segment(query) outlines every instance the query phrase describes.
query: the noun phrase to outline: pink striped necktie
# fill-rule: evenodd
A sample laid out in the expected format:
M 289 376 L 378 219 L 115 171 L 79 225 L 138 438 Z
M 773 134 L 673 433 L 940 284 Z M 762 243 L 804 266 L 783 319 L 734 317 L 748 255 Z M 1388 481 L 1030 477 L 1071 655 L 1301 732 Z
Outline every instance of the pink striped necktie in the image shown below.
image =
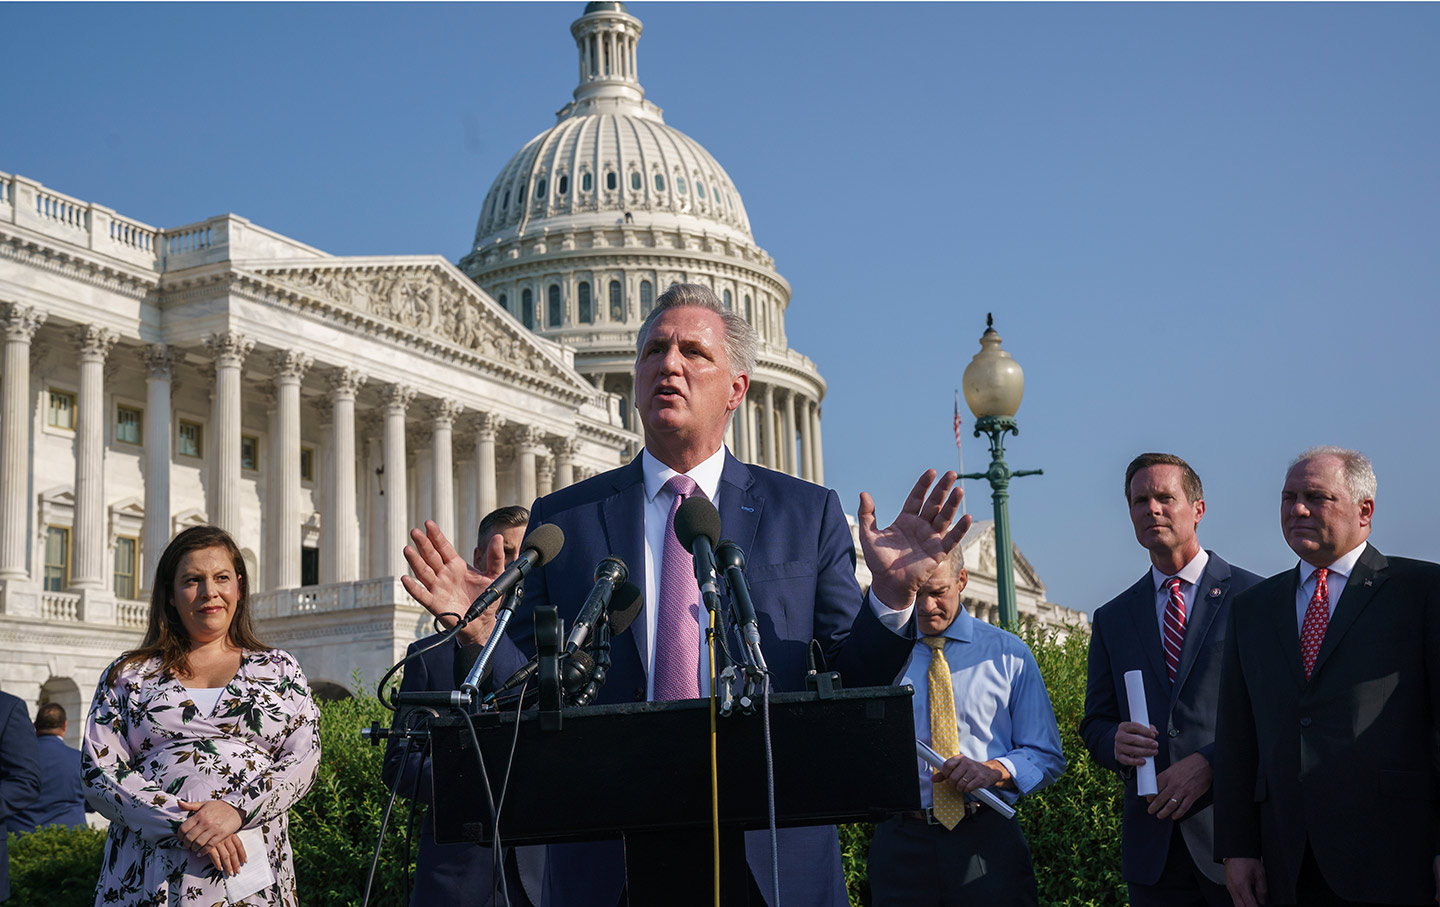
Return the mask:
M 683 474 L 670 478 L 663 489 L 674 495 L 665 530 L 657 595 L 658 601 L 655 660 L 654 701 L 668 701 L 699 698 L 700 593 L 694 572 L 692 554 L 681 545 L 674 531 L 675 515 L 682 501 L 700 492 L 694 480 Z
M 1182 580 L 1176 576 L 1166 580 L 1165 584 L 1170 588 L 1164 614 L 1164 628 L 1163 637 L 1165 657 L 1169 679 L 1173 683 L 1178 670 L 1183 644 L 1187 617 L 1184 598 L 1180 590 Z
M 1301 650 L 1304 672 L 1307 680 L 1311 677 L 1316 659 L 1328 626 L 1329 614 L 1328 583 L 1328 568 L 1317 568 L 1314 573 L 1316 580 L 1315 589 L 1305 611 L 1301 632 Z

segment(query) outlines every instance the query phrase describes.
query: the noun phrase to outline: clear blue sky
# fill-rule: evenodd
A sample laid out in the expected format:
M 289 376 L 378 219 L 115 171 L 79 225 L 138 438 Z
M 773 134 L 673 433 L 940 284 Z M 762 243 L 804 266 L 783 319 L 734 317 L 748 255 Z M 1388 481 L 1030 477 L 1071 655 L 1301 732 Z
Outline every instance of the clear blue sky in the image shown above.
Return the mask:
M 1204 478 L 1209 506 L 1200 539 L 1233 561 L 1265 574 L 1294 564 L 1278 530 L 1278 490 L 1289 455 L 1315 442 L 1357 446 L 1374 458 L 1380 481 L 1374 541 L 1388 553 L 1440 558 L 1436 464 L 1440 263 L 1440 7 L 1433 4 L 991 5 L 632 3 L 646 30 L 639 47 L 639 77 L 670 123 L 698 140 L 726 167 L 747 203 L 755 236 L 795 289 L 787 325 L 792 346 L 814 358 L 830 385 L 824 408 L 826 476 L 852 512 L 861 489 L 872 491 L 887 519 L 925 466 L 953 467 L 952 396 L 989 312 L 1028 376 L 1010 464 L 1046 471 L 1011 488 L 1016 542 L 1042 573 L 1053 600 L 1089 611 L 1132 582 L 1145 568 L 1122 499 L 1123 467 L 1136 452 L 1159 448 L 1187 456 Z M 0 168 L 163 227 L 230 211 L 335 254 L 465 253 L 488 184 L 517 148 L 550 125 L 576 83 L 575 48 L 567 30 L 582 3 L 532 4 L 6 5 L 6 51 L 0 58 Z M 967 434 L 966 467 L 983 469 L 985 445 Z M 969 482 L 972 511 L 989 516 L 988 488 Z

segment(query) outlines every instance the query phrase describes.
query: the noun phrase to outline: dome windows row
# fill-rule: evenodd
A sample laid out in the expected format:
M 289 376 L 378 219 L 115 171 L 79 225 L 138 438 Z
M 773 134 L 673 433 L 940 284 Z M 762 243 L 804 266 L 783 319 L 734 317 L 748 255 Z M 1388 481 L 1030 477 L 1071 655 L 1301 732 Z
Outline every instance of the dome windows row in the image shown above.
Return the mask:
M 735 214 L 735 205 L 731 194 L 712 178 L 708 190 L 706 180 L 698 175 L 688 179 L 678 171 L 669 179 L 657 166 L 652 175 L 653 192 L 663 195 L 672 184 L 676 201 L 682 204 L 691 199 L 690 189 L 693 182 L 695 204 L 713 204 L 719 214 Z M 540 174 L 533 179 L 533 198 L 536 208 L 541 207 L 550 196 L 551 183 L 545 174 Z M 493 197 L 490 203 L 489 220 L 511 213 L 512 187 L 507 187 L 500 197 L 497 211 Z M 628 171 L 628 188 L 631 193 L 645 193 L 644 175 L 638 167 L 633 166 Z M 616 192 L 620 190 L 621 177 L 612 165 L 607 164 L 603 175 L 605 191 Z M 566 197 L 570 194 L 571 181 L 569 173 L 561 172 L 555 178 L 554 187 L 556 199 Z M 580 173 L 579 192 L 588 194 L 594 191 L 595 177 L 588 168 Z M 519 186 L 519 199 L 526 196 L 530 181 Z M 644 199 L 642 198 L 620 199 L 621 203 L 636 203 Z M 520 206 L 516 206 L 515 213 L 519 214 Z
M 500 293 L 496 298 L 498 303 L 531 330 L 556 329 L 565 326 L 566 322 L 561 286 L 557 283 L 549 283 L 545 290 L 544 324 L 538 321 L 534 290 L 528 287 L 521 290 L 518 311 L 511 307 L 509 293 Z M 576 308 L 574 324 L 594 324 L 597 320 L 597 311 L 591 281 L 582 280 L 576 283 Z M 608 305 L 608 320 L 613 323 L 627 322 L 624 288 L 620 280 L 611 279 L 606 285 L 605 301 Z M 655 295 L 653 281 L 641 280 L 638 287 L 639 305 L 639 317 L 642 321 L 653 308 Z

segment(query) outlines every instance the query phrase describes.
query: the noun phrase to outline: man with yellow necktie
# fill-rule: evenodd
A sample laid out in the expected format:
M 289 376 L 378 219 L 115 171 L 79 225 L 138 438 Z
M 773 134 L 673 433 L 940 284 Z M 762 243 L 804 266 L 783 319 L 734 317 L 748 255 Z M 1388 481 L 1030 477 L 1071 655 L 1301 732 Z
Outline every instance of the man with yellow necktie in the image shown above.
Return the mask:
M 963 607 L 960 597 L 968 579 L 960 546 L 931 575 L 915 601 L 918 639 L 896 683 L 913 685 L 916 734 L 948 760 L 943 771 L 933 773 L 918 759 L 922 811 L 897 816 L 877 826 L 868 857 L 872 905 L 1036 905 L 1039 897 L 1029 850 L 1018 822 L 964 796 L 985 786 L 1010 803 L 1055 781 L 1066 768 L 1057 725 L 1038 665 L 1026 644 L 1013 634 L 972 617 Z

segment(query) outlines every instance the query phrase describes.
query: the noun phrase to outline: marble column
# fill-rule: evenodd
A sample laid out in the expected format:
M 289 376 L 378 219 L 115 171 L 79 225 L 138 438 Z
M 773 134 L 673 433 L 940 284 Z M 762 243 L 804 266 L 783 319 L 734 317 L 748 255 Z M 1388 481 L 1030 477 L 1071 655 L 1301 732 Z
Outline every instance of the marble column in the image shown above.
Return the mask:
M 4 336 L 3 376 L 0 380 L 0 455 L 0 579 L 24 579 L 28 577 L 28 533 L 31 438 L 30 359 L 31 343 L 36 333 L 47 317 L 46 313 L 19 304 L 8 304 L 0 308 L 0 327 Z
M 517 437 L 516 474 L 516 486 L 520 505 L 529 508 L 537 497 L 537 461 L 542 433 L 537 427 L 526 426 L 521 429 Z
M 408 543 L 407 511 L 406 412 L 416 393 L 415 389 L 392 383 L 382 388 L 380 394 L 384 413 L 383 464 L 384 524 L 382 560 L 383 576 L 401 576 L 407 569 L 402 550 Z
M 367 438 L 365 471 L 357 484 L 364 494 L 364 511 L 361 515 L 366 542 L 367 559 L 361 574 L 367 579 L 385 576 L 386 552 L 384 449 L 384 408 L 378 408 L 366 415 L 360 428 L 361 436 Z
M 783 412 L 783 433 L 781 439 L 784 463 L 783 469 L 787 474 L 795 476 L 799 474 L 796 461 L 796 436 L 795 395 L 794 391 L 786 391 Z
M 800 475 L 804 480 L 815 482 L 815 475 L 812 423 L 810 412 L 811 400 L 802 397 L 797 415 L 799 423 L 801 450 Z
M 272 550 L 276 559 L 275 567 L 270 573 L 273 579 L 272 588 L 283 589 L 299 587 L 301 583 L 301 478 L 300 459 L 301 437 L 300 388 L 303 377 L 313 363 L 312 357 L 298 350 L 285 350 L 273 355 L 274 381 L 278 411 L 276 448 L 280 455 L 277 462 L 271 464 L 271 480 L 277 483 L 276 512 L 268 522 L 273 528 L 275 541 Z
M 462 410 L 461 404 L 452 400 L 433 400 L 428 407 L 432 433 L 432 488 L 431 517 L 453 544 L 456 540 L 453 448 L 453 428 L 455 419 Z M 457 550 L 464 552 L 464 545 L 457 545 Z
M 763 465 L 771 469 L 783 471 L 783 465 L 778 462 L 775 425 L 774 386 L 767 383 L 764 388 L 761 422 L 763 433 L 765 460 Z
M 160 557 L 168 543 L 171 535 L 170 479 L 172 418 L 171 411 L 172 382 L 174 367 L 181 354 L 163 344 L 151 344 L 140 353 L 147 369 L 146 407 L 143 422 L 144 522 L 140 568 L 140 587 L 147 591 L 152 588 Z
M 207 515 L 211 523 L 235 535 L 239 532 L 239 492 L 241 473 L 241 388 L 243 362 L 254 346 L 254 340 L 234 332 L 211 333 L 205 344 L 215 358 L 215 377 L 208 449 L 203 451 L 211 463 L 211 479 L 207 497 Z
M 575 459 L 579 452 L 580 446 L 578 439 L 572 437 L 561 440 L 554 448 L 556 469 L 555 486 L 557 490 L 574 484 L 576 480 L 575 467 Z
M 537 497 L 543 497 L 552 493 L 554 489 L 555 475 L 556 471 L 553 457 L 540 456 L 537 461 L 536 473 L 537 479 Z
M 496 442 L 498 431 L 506 424 L 504 419 L 492 413 L 481 413 L 477 422 L 476 451 L 476 463 L 478 483 L 478 519 L 482 519 L 498 507 L 498 496 L 496 454 Z
M 753 455 L 751 451 L 751 437 L 753 430 L 749 421 L 751 414 L 748 393 L 742 398 L 739 405 L 733 416 L 735 447 L 732 453 L 743 462 L 753 462 Z
M 76 327 L 70 334 L 76 348 L 79 376 L 79 389 L 75 435 L 74 488 L 74 518 L 72 535 L 71 588 L 99 590 L 105 587 L 104 555 L 108 545 L 107 522 L 105 518 L 104 467 L 104 430 L 106 410 L 104 399 L 104 362 L 118 338 L 114 331 L 95 325 Z
M 823 448 L 821 433 L 820 405 L 818 400 L 811 400 L 810 405 L 810 416 L 812 424 L 811 435 L 814 451 L 813 464 L 814 476 L 813 481 L 817 484 L 824 485 Z
M 355 397 L 359 389 L 366 382 L 366 376 L 353 368 L 334 368 L 329 374 L 327 383 L 331 395 L 332 425 L 331 458 L 324 519 L 321 570 L 322 581 L 329 583 L 357 581 L 360 577 L 356 479 Z
M 452 540 L 457 550 L 467 556 L 477 539 L 476 534 L 480 517 L 477 511 L 478 503 L 478 470 L 473 462 L 465 460 L 459 463 L 456 470 L 460 478 L 458 520 L 456 535 Z

